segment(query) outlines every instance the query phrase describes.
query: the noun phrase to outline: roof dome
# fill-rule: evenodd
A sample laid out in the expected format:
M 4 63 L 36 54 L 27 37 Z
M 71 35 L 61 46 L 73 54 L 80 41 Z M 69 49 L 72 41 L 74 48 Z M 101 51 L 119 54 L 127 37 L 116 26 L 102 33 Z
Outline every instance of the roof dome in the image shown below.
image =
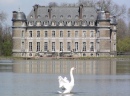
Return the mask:
M 22 12 L 13 11 L 13 16 L 12 20 L 15 21 L 15 20 L 26 21 L 27 19 L 26 20 L 26 15 Z
M 26 17 L 24 13 L 22 12 L 18 12 L 16 18 L 16 20 L 26 20 Z
M 110 16 L 110 22 L 111 24 L 115 24 L 116 25 L 117 24 L 116 17 L 117 16 Z
M 100 11 L 98 14 L 98 15 L 97 19 L 100 20 L 106 20 L 106 16 L 104 11 Z

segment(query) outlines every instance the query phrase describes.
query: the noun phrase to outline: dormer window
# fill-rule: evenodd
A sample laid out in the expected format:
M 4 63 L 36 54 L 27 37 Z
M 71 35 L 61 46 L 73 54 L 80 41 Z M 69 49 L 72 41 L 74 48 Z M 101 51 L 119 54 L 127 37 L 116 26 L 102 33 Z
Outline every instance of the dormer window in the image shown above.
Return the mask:
M 94 21 L 90 21 L 89 24 L 90 26 L 94 26 Z
M 56 21 L 52 21 L 52 26 L 56 26 Z
M 48 15 L 45 15 L 45 18 L 48 18 Z
M 79 22 L 77 21 L 75 21 L 75 26 L 79 26 Z
M 78 19 L 78 15 L 77 16 L 76 14 L 75 19 Z
M 31 20 L 29 23 L 29 26 L 33 26 L 34 24 L 33 20 L 32 22 Z
M 68 19 L 71 19 L 71 15 L 68 15 Z
M 67 21 L 67 26 L 71 26 L 72 25 L 72 21 Z
M 64 21 L 60 21 L 59 24 L 59 26 L 64 26 Z
M 86 19 L 86 15 L 83 15 L 83 19 Z
M 82 24 L 82 26 L 87 26 L 87 21 L 83 21 Z
M 41 26 L 41 21 L 37 21 L 36 24 L 36 26 Z
M 61 15 L 60 18 L 63 19 L 63 15 Z
M 52 18 L 55 19 L 56 17 L 54 14 Z
M 37 18 L 40 18 L 42 16 L 38 15 Z
M 45 21 L 44 24 L 44 26 L 48 26 L 49 22 L 50 21 Z

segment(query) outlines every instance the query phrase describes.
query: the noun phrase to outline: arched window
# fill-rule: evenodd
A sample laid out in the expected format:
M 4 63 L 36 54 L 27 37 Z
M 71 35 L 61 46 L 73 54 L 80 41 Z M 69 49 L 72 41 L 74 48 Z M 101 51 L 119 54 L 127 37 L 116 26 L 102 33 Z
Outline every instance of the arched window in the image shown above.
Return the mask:
M 45 15 L 45 18 L 48 18 L 48 15 Z
M 86 15 L 83 15 L 83 19 L 86 19 Z
M 54 19 L 57 17 L 54 15 L 51 17 Z
M 75 19 L 78 19 L 80 17 L 77 15 L 76 14 Z
M 38 15 L 37 18 L 40 18 L 42 16 Z
M 63 15 L 61 15 L 60 18 L 63 19 Z
M 68 15 L 68 19 L 71 19 L 71 15 Z

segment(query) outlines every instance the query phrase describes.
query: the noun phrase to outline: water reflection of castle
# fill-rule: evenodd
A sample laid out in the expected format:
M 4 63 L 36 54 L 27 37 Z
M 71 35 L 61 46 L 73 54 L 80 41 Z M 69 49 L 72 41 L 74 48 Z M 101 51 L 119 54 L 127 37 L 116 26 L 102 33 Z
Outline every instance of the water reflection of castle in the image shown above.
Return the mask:
M 101 60 L 103 61 L 99 60 L 47 60 L 41 61 L 37 60 L 31 61 L 33 60 L 28 60 L 30 61 L 21 62 L 19 61 L 14 63 L 16 64 L 13 64 L 13 72 L 20 73 L 42 73 L 53 74 L 51 73 L 55 74 L 64 73 L 64 74 L 69 73 L 70 68 L 74 66 L 75 68 L 76 66 L 75 74 L 116 74 L 116 61 L 112 60 Z

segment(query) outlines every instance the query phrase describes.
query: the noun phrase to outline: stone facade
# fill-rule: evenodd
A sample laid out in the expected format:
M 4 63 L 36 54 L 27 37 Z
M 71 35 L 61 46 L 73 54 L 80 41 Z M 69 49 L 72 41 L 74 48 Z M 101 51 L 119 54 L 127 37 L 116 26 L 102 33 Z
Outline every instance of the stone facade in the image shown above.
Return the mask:
M 95 57 L 108 56 L 115 56 L 116 54 L 116 31 L 117 33 L 116 27 L 117 23 L 116 22 L 116 17 L 114 16 L 110 16 L 110 14 L 111 13 L 100 10 L 96 10 L 95 8 L 91 7 L 81 6 L 83 5 L 72 7 L 48 7 L 38 5 L 34 5 L 32 10 L 28 16 L 26 17 L 24 13 L 22 12 L 13 11 L 12 25 L 13 31 L 13 56 L 18 57 L 33 57 L 38 55 L 41 56 L 48 57 L 46 56 L 51 56 L 78 57 L 87 56 L 91 57 L 91 56 Z

